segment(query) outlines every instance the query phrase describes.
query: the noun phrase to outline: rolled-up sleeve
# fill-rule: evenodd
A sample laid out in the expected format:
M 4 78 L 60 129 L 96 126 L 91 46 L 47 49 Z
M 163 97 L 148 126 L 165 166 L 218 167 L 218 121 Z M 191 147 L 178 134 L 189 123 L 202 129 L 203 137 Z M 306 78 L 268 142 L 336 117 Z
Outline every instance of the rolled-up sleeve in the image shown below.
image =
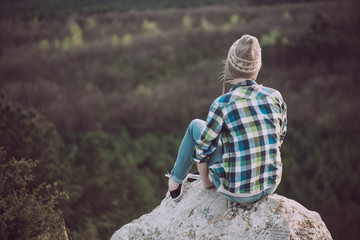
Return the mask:
M 220 132 L 221 132 L 223 123 L 223 114 L 222 110 L 219 106 L 215 100 L 211 106 L 207 117 L 205 129 L 202 132 L 200 139 L 198 140 L 193 153 L 193 160 L 197 163 L 207 162 L 209 159 L 211 154 L 213 153 L 217 146 Z

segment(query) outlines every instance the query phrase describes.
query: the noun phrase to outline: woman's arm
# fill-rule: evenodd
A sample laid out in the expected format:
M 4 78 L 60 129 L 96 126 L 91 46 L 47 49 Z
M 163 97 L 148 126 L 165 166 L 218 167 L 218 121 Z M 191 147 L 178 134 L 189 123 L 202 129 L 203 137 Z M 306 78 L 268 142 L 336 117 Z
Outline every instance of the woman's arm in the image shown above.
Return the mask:
M 218 138 L 222 128 L 223 121 L 222 116 L 223 116 L 222 109 L 220 108 L 215 100 L 211 106 L 208 115 L 206 122 L 206 126 L 201 135 L 200 139 L 197 141 L 193 155 L 193 160 L 197 163 L 197 167 L 201 177 L 204 188 L 210 188 L 214 185 L 210 176 L 208 168 L 208 161 L 211 155 L 214 151 L 218 144 Z
M 222 109 L 215 100 L 211 106 L 208 114 L 205 127 L 201 134 L 200 139 L 196 142 L 195 149 L 193 153 L 193 159 L 197 164 L 207 162 L 217 146 L 220 133 L 222 129 L 223 119 L 223 114 Z

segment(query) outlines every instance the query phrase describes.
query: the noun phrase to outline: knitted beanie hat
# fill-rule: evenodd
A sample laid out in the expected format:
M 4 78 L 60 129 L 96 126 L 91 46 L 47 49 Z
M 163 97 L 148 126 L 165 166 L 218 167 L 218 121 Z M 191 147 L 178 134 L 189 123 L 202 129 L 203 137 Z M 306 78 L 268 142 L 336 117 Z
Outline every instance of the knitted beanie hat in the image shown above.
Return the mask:
M 225 63 L 224 74 L 224 83 L 239 78 L 243 78 L 256 80 L 257 76 L 262 64 L 261 57 L 261 49 L 257 38 L 249 35 L 244 35 L 234 43 L 229 50 L 227 59 Z

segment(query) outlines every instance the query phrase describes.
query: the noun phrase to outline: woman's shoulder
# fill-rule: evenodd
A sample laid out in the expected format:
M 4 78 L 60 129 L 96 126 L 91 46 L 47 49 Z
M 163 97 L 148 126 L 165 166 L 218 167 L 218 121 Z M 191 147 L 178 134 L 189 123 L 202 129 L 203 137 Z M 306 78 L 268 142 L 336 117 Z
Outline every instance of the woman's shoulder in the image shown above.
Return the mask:
M 213 104 L 215 104 L 219 106 L 223 106 L 231 102 L 233 98 L 234 98 L 232 93 L 231 92 L 227 92 L 229 93 L 226 93 L 216 98 L 213 102 Z
M 280 92 L 280 91 L 277 90 L 273 88 L 265 86 L 263 86 L 262 89 L 263 92 L 267 94 L 265 95 L 268 95 L 282 100 L 283 98 Z

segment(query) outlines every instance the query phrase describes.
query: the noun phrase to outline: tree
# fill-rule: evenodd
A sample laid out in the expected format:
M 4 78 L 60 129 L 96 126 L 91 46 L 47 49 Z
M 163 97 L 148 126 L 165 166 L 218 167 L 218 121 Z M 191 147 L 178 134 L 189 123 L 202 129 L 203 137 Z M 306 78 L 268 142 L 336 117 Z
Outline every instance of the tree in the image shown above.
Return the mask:
M 66 163 L 61 161 L 62 157 L 63 142 L 61 137 L 57 132 L 53 124 L 49 122 L 39 114 L 32 110 L 26 110 L 19 106 L 15 106 L 11 103 L 5 100 L 3 94 L 0 97 L 0 144 L 9 155 L 17 159 L 23 158 L 36 160 L 40 162 L 34 170 L 34 175 L 36 175 L 36 182 L 33 183 L 38 185 L 43 182 L 52 183 L 57 183 L 60 189 L 65 185 L 66 173 Z
M 37 166 L 37 161 L 21 159 L 17 160 L 13 157 L 9 159 L 6 158 L 6 152 L 0 147 L 0 200 L 0 238 L 5 240 L 8 239 L 66 239 L 67 236 L 63 219 L 59 210 L 55 210 L 55 205 L 56 201 L 54 195 L 50 195 L 45 199 L 39 194 L 45 187 L 44 183 L 34 188 L 30 188 L 29 183 L 34 182 L 34 176 L 31 171 Z

